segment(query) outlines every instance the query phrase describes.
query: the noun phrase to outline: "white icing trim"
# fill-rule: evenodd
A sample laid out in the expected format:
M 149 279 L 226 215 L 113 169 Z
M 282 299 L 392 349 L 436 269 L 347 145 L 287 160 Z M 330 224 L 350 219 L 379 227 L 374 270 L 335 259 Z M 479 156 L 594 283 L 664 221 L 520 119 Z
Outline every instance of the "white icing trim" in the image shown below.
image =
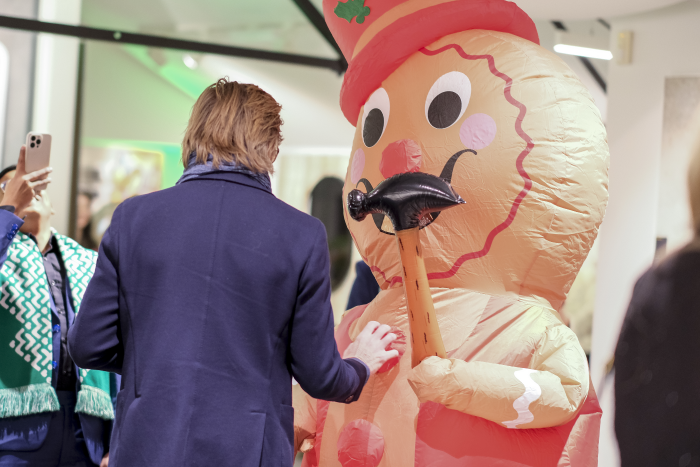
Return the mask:
M 520 425 L 532 422 L 535 416 L 529 410 L 529 405 L 541 396 L 541 387 L 531 379 L 531 373 L 535 373 L 537 370 L 527 369 L 522 369 L 515 372 L 514 376 L 525 385 L 525 393 L 520 397 L 514 401 L 513 406 L 518 414 L 518 419 L 503 422 L 503 425 L 511 429 L 515 429 L 517 425 Z

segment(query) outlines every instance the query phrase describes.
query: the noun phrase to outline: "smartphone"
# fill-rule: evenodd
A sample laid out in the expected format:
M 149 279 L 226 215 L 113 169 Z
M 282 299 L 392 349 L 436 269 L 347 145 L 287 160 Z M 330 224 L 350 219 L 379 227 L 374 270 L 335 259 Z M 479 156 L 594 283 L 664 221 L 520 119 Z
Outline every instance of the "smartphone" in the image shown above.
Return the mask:
M 33 132 L 29 132 L 26 138 L 26 153 L 25 164 L 26 172 L 29 173 L 48 167 L 50 163 L 51 135 Z M 35 191 L 40 191 L 46 188 L 46 184 L 35 187 Z

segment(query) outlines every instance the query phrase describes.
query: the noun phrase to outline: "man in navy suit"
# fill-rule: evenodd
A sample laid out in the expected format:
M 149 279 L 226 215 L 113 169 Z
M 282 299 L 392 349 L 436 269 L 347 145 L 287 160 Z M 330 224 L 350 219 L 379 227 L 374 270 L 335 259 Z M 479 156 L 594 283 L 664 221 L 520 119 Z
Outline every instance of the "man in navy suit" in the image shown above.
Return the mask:
M 395 338 L 388 326 L 370 323 L 341 359 L 335 344 L 330 296 L 329 256 L 325 230 L 321 222 L 285 204 L 271 195 L 269 175 L 281 141 L 279 103 L 258 87 L 222 80 L 206 89 L 195 104 L 183 143 L 183 160 L 186 170 L 176 187 L 127 200 L 119 206 L 101 243 L 96 270 L 69 338 L 70 355 L 82 367 L 116 372 L 123 375 L 111 445 L 110 466 L 281 466 L 293 464 L 293 418 L 291 376 L 314 398 L 350 403 L 358 398 L 368 377 L 397 352 L 384 350 Z

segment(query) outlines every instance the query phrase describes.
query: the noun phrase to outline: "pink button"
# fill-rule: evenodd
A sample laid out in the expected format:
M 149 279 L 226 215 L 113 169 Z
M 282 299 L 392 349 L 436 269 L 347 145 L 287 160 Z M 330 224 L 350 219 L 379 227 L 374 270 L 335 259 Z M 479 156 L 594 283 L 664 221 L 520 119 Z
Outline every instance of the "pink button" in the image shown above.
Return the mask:
M 377 467 L 383 457 L 384 445 L 384 439 L 381 430 L 375 425 L 363 419 L 356 419 L 347 424 L 342 430 L 338 439 L 337 445 L 338 449 L 338 459 L 343 467 Z

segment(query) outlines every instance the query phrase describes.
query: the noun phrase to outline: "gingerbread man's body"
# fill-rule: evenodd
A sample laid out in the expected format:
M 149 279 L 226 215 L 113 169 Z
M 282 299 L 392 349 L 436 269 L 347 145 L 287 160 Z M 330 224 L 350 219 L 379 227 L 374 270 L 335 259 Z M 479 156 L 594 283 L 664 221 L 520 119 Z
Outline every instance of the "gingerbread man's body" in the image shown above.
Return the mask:
M 489 465 L 489 459 L 505 466 L 596 465 L 598 429 L 601 412 L 589 381 L 575 381 L 577 375 L 588 375 L 584 368 L 568 368 L 560 356 L 570 352 L 583 354 L 574 334 L 561 323 L 554 311 L 541 303 L 514 300 L 455 289 L 432 289 L 448 357 L 474 363 L 473 367 L 456 374 L 472 379 L 473 385 L 458 386 L 449 381 L 456 373 L 447 359 L 445 374 L 436 386 L 443 392 L 445 406 L 432 402 L 420 404 L 407 379 L 411 372 L 410 350 L 403 354 L 399 363 L 389 371 L 372 376 L 358 401 L 348 406 L 300 397 L 295 403 L 296 433 L 299 441 L 313 433 L 317 437 L 306 446 L 313 446 L 305 455 L 305 466 L 358 466 L 369 465 L 404 466 L 438 466 Z M 552 392 L 544 397 L 561 397 L 559 408 L 535 407 L 532 403 L 528 408 L 543 424 L 557 427 L 543 430 L 511 429 L 478 416 L 497 418 L 519 417 L 512 403 L 524 394 L 520 387 L 512 388 L 512 378 L 522 367 L 551 371 L 569 379 L 568 388 L 561 387 L 571 398 L 557 394 L 558 385 L 547 386 L 548 382 L 535 375 L 531 380 Z M 401 288 L 384 291 L 368 306 L 349 311 L 335 332 L 341 352 L 370 319 L 396 327 L 408 336 L 408 320 Z M 355 419 L 372 423 L 355 428 L 356 446 L 337 442 L 345 427 Z M 358 462 L 343 464 L 337 458 L 349 448 L 354 449 Z M 376 464 L 363 460 L 377 451 L 377 444 L 383 444 L 381 462 Z M 369 427 L 375 431 L 374 445 L 361 437 Z M 485 391 L 503 391 L 495 397 L 497 405 L 489 403 L 494 397 Z M 521 423 L 529 421 L 526 414 Z M 475 413 L 468 415 L 459 409 Z
M 369 320 L 388 324 L 403 337 L 394 345 L 403 352 L 399 361 L 370 378 L 358 401 L 347 406 L 315 400 L 303 395 L 295 399 L 295 436 L 298 448 L 305 452 L 305 465 L 356 467 L 453 466 L 596 466 L 600 411 L 589 377 L 586 358 L 573 332 L 561 323 L 558 311 L 597 234 L 607 199 L 608 150 L 600 115 L 586 90 L 564 62 L 537 45 L 529 32 L 471 28 L 425 43 L 384 76 L 354 115 L 352 98 L 361 63 L 347 72 L 341 104 L 348 117 L 356 116 L 357 130 L 344 193 L 356 188 L 369 190 L 396 173 L 421 171 L 447 179 L 467 203 L 426 219 L 421 234 L 421 246 L 447 358 L 430 357 L 411 369 L 411 348 L 401 266 L 390 221 L 378 214 L 359 223 L 345 216 L 357 247 L 383 289 L 371 304 L 348 311 L 335 332 L 341 353 Z M 518 7 L 501 0 L 396 0 L 397 5 L 383 14 L 398 23 L 423 3 L 423 17 L 436 12 L 430 8 L 488 6 L 486 17 L 498 10 L 499 22 L 506 11 L 525 21 Z M 364 35 L 380 36 L 381 17 L 358 38 L 353 54 L 357 61 L 373 42 Z

